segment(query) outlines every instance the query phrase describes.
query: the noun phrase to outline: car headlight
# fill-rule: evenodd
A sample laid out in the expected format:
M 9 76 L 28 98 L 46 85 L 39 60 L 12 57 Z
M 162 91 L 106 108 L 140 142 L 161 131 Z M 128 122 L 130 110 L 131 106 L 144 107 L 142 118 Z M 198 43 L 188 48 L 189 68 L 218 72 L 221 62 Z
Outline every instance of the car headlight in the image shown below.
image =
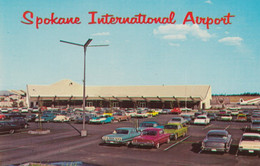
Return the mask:
M 103 136 L 102 139 L 104 140 L 108 140 L 110 138 L 106 136 Z

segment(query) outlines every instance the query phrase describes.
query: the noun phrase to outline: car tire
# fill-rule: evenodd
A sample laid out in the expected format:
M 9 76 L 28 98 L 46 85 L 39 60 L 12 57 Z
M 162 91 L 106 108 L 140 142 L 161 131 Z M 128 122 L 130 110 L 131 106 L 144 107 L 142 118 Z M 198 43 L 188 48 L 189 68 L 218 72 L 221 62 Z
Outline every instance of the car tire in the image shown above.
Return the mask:
M 10 134 L 12 134 L 16 131 L 12 129 L 12 130 L 9 131 Z
M 155 148 L 158 149 L 160 148 L 160 144 L 158 143 L 156 143 Z

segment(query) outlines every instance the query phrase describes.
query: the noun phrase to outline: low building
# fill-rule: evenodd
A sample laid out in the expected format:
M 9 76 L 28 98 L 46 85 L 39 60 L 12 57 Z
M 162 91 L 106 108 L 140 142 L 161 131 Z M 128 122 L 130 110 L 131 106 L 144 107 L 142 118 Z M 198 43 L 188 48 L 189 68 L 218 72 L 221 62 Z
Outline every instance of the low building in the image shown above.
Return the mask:
M 134 108 L 138 107 L 159 108 L 164 108 L 185 107 L 199 109 L 207 109 L 211 107 L 210 102 L 212 96 L 211 91 L 211 87 L 208 85 L 162 85 L 158 86 L 86 86 L 86 106 L 103 107 L 111 107 Z M 50 85 L 27 85 L 27 102 L 30 107 L 42 105 L 42 106 L 53 107 L 71 106 L 78 107 L 82 107 L 83 90 L 83 86 L 77 83 L 70 80 L 62 80 Z

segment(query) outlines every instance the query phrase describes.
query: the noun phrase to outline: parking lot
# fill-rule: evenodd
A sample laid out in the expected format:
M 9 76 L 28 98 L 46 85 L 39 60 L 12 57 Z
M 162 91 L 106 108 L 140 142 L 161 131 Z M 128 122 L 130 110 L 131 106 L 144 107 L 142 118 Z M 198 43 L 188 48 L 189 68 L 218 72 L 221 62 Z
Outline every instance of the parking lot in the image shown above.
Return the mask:
M 101 136 L 111 133 L 118 127 L 133 127 L 137 121 L 135 118 L 129 121 L 124 121 L 117 123 L 112 123 L 101 125 L 93 125 L 87 124 L 88 136 L 86 137 L 80 137 L 78 132 L 76 130 L 66 123 L 44 123 L 43 127 L 51 130 L 51 133 L 46 135 L 28 135 L 28 129 L 17 132 L 11 135 L 9 134 L 0 134 L 0 165 L 8 165 L 29 162 L 64 161 L 80 161 L 94 165 L 180 165 L 259 165 L 259 156 L 252 154 L 243 154 L 236 156 L 238 144 L 243 132 L 242 128 L 249 126 L 250 122 L 232 122 L 212 121 L 208 126 L 200 125 L 189 125 L 187 137 L 177 139 L 177 141 L 173 140 L 168 144 L 164 144 L 158 149 L 152 148 L 119 146 L 115 145 L 105 145 L 101 144 Z M 221 153 L 214 153 L 204 152 L 200 153 L 201 142 L 204 138 L 207 132 L 213 129 L 226 129 L 232 136 L 233 140 L 230 152 L 225 154 Z M 146 121 L 156 121 L 162 124 L 164 124 L 173 117 L 172 113 L 167 115 L 160 115 L 156 117 L 147 119 L 138 119 L 139 122 Z M 31 122 L 29 129 L 36 129 L 38 124 Z M 71 124 L 80 131 L 82 128 L 82 124 Z

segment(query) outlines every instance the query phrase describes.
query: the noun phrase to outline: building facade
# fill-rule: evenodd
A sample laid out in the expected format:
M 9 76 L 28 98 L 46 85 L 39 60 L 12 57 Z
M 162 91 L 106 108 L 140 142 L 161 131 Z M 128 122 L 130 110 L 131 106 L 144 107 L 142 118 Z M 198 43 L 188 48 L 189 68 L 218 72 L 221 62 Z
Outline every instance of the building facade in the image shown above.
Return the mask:
M 208 109 L 211 107 L 210 102 L 212 98 L 211 91 L 211 87 L 208 85 L 162 85 L 158 86 L 86 86 L 86 106 L 103 107 L 110 107 L 133 108 L 139 107 L 156 108 L 165 108 L 184 107 L 196 109 Z M 81 107 L 83 102 L 83 86 L 77 83 L 70 80 L 62 80 L 50 85 L 27 85 L 27 102 L 30 107 L 38 106 L 57 107 Z

